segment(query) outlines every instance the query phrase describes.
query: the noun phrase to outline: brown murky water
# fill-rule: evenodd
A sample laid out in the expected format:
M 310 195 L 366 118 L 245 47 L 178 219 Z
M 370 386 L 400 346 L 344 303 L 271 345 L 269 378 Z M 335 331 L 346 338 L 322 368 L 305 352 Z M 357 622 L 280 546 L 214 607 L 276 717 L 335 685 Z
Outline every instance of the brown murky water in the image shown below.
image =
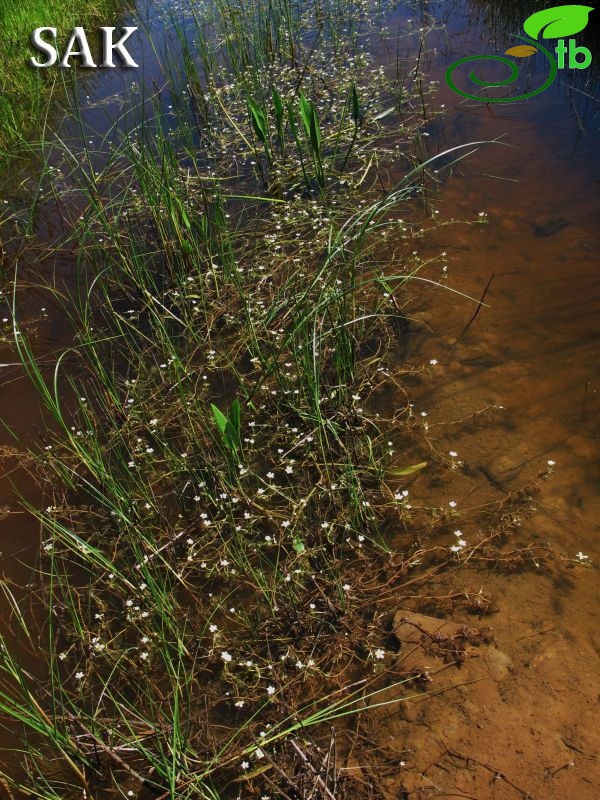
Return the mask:
M 441 682 L 444 687 L 475 681 L 429 704 L 419 703 L 409 721 L 386 717 L 390 737 L 418 769 L 400 780 L 407 797 L 597 798 L 600 784 L 599 739 L 595 720 L 598 706 L 599 588 L 596 569 L 600 528 L 600 325 L 600 168 L 598 123 L 600 100 L 585 101 L 585 114 L 575 115 L 568 90 L 563 85 L 525 104 L 495 106 L 463 101 L 443 84 L 443 66 L 466 54 L 483 51 L 467 17 L 449 20 L 455 36 L 447 60 L 432 57 L 432 72 L 442 83 L 434 107 L 446 105 L 444 120 L 432 126 L 430 153 L 465 142 L 501 138 L 510 146 L 485 145 L 458 166 L 433 203 L 435 221 L 466 220 L 471 224 L 440 224 L 427 239 L 423 258 L 446 254 L 427 275 L 477 299 L 488 289 L 476 318 L 477 304 L 443 288 L 422 293 L 413 308 L 418 331 L 416 365 L 437 361 L 420 387 L 415 411 L 426 411 L 431 443 L 444 455 L 455 451 L 466 466 L 436 492 L 439 506 L 458 500 L 456 523 L 467 540 L 478 533 L 468 526 L 469 512 L 536 479 L 539 490 L 532 503 L 537 511 L 525 519 L 516 546 L 534 542 L 570 560 L 570 569 L 560 575 L 542 569 L 503 575 L 466 567 L 454 577 L 453 591 L 482 591 L 493 598 L 499 611 L 490 620 L 498 645 Z M 424 476 L 413 488 L 432 499 Z M 483 409 L 498 405 L 504 408 L 478 416 Z M 555 462 L 548 477 L 540 479 L 550 461 Z
M 537 512 L 524 521 L 522 539 L 544 544 L 573 564 L 568 578 L 544 570 L 509 574 L 465 570 L 455 577 L 455 590 L 480 585 L 500 609 L 491 620 L 499 648 L 466 665 L 458 678 L 448 673 L 448 686 L 477 681 L 447 693 L 435 703 L 417 704 L 409 719 L 388 714 L 376 734 L 410 755 L 413 770 L 390 777 L 390 795 L 407 797 L 542 798 L 596 798 L 599 784 L 598 737 L 594 717 L 598 702 L 598 583 L 591 562 L 598 563 L 599 553 L 600 320 L 600 195 L 599 100 L 586 101 L 586 116 L 578 119 L 568 94 L 561 86 L 527 103 L 491 107 L 462 101 L 443 84 L 444 58 L 431 56 L 429 67 L 441 86 L 433 107 L 445 106 L 445 117 L 433 125 L 427 144 L 431 153 L 470 140 L 489 140 L 502 136 L 508 146 L 487 145 L 457 166 L 433 203 L 436 221 L 468 220 L 436 227 L 427 239 L 422 257 L 447 253 L 427 275 L 477 299 L 488 286 L 483 305 L 469 326 L 478 304 L 443 288 L 421 292 L 413 305 L 416 335 L 415 364 L 437 361 L 419 387 L 415 410 L 426 411 L 431 441 L 441 453 L 456 451 L 468 469 L 455 472 L 453 481 L 438 489 L 440 505 L 457 499 L 458 515 L 518 489 L 547 470 L 547 461 L 556 462 L 534 500 Z M 11 456 L 3 458 L 0 479 L 0 544 L 3 575 L 17 586 L 26 584 L 39 533 L 19 508 L 14 485 L 34 502 L 41 501 Z M 15 354 L 0 346 L 0 417 L 15 435 L 0 428 L 0 452 L 37 436 L 42 416 L 37 397 L 12 362 Z M 468 4 L 456 4 L 449 19 L 454 60 L 477 47 L 480 29 L 468 23 Z M 119 78 L 109 87 L 97 75 L 82 88 L 93 125 L 110 113 L 110 96 L 118 106 Z M 44 321 L 42 343 L 55 347 L 61 334 Z M 503 406 L 477 425 L 463 423 L 488 406 Z M 32 314 L 44 302 L 32 297 Z

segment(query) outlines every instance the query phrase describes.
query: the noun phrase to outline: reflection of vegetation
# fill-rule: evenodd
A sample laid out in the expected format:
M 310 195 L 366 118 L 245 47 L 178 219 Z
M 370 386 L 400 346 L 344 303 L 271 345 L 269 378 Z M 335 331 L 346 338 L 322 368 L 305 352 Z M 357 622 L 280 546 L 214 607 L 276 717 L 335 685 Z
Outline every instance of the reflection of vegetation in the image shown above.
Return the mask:
M 53 26 L 58 28 L 62 41 L 73 24 L 83 25 L 115 5 L 114 0 L 95 0 L 91 2 L 75 2 L 71 0 L 29 0 L 21 3 L 14 0 L 0 0 L 0 147 L 4 147 L 11 141 L 23 134 L 24 130 L 32 128 L 34 120 L 42 114 L 46 98 L 45 93 L 50 77 L 48 71 L 32 69 L 27 62 L 34 51 L 29 48 L 29 39 L 33 30 L 40 26 Z

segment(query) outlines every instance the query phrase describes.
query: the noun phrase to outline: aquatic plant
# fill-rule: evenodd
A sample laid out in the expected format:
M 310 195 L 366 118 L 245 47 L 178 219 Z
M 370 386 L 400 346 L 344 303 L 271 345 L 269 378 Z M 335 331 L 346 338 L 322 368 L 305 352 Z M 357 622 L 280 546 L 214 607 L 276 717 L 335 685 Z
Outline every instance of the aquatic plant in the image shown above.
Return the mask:
M 369 3 L 319 3 L 303 12 L 287 0 L 216 3 L 210 18 L 191 8 L 191 28 L 171 21 L 183 53 L 182 62 L 165 64 L 170 96 L 138 97 L 123 135 L 110 131 L 112 146 L 99 153 L 63 137 L 48 142 L 70 187 L 63 243 L 77 248 L 78 279 L 47 287 L 73 328 L 72 340 L 48 371 L 19 319 L 19 273 L 15 275 L 10 315 L 15 349 L 49 414 L 43 447 L 32 454 L 45 503 L 22 502 L 43 530 L 35 595 L 46 614 L 40 628 L 22 612 L 3 583 L 27 652 L 43 651 L 48 666 L 28 667 L 6 635 L 0 646 L 0 711 L 23 731 L 22 772 L 4 770 L 5 782 L 38 798 L 150 794 L 164 798 L 214 798 L 270 792 L 298 794 L 298 784 L 324 789 L 312 747 L 331 735 L 324 724 L 402 698 L 419 683 L 419 675 L 394 676 L 387 658 L 386 632 L 370 621 L 381 597 L 463 556 L 446 546 L 420 544 L 411 531 L 415 516 L 404 481 L 427 470 L 430 454 L 401 386 L 402 366 L 389 363 L 403 314 L 404 289 L 413 281 L 431 282 L 412 251 L 421 221 L 406 221 L 412 200 L 424 201 L 431 160 L 417 165 L 403 156 L 402 178 L 382 187 L 380 170 L 399 161 L 398 136 L 407 152 L 420 122 L 396 115 L 396 85 L 357 45 L 355 33 L 372 18 Z M 392 415 L 377 411 L 378 395 L 387 389 L 398 393 Z M 391 551 L 385 528 L 407 531 L 403 548 Z M 218 47 L 200 46 L 197 58 L 185 44 L 194 34 Z M 361 784 L 347 775 L 342 792 L 360 797 Z M 423 100 L 402 89 L 404 114 Z M 471 144 L 439 156 L 445 164 L 463 156 Z M 43 191 L 53 192 L 53 170 L 39 179 Z M 307 47 L 308 33 L 316 31 L 319 43 Z

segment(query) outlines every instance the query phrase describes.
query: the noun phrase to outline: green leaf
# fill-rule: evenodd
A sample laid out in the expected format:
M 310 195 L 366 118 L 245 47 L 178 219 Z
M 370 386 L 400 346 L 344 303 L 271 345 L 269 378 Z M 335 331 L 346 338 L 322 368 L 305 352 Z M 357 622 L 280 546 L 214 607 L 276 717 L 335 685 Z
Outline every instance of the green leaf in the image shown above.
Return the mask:
M 588 22 L 589 13 L 594 7 L 579 5 L 563 5 L 536 12 L 527 18 L 524 24 L 524 31 L 533 39 L 537 39 L 541 31 L 543 38 L 548 39 L 569 37 L 583 30 Z
M 229 444 L 235 448 L 239 448 L 241 444 L 241 438 L 240 434 L 241 426 L 241 409 L 239 401 L 236 398 L 232 403 L 228 414 L 227 423 L 227 428 L 226 433 L 229 439 Z
M 304 95 L 303 93 L 300 93 L 299 100 L 299 106 L 301 119 L 307 136 L 310 138 L 310 130 L 311 108 L 311 104 Z
M 389 470 L 386 472 L 386 476 L 395 478 L 410 475 L 427 467 L 428 462 L 422 462 L 408 467 L 397 469 Z
M 264 144 L 268 137 L 268 125 L 266 116 L 263 109 L 251 98 L 247 98 L 247 102 L 248 110 L 255 133 L 260 142 Z
M 321 145 L 321 131 L 315 106 L 301 92 L 299 99 L 300 114 L 305 131 L 310 143 L 313 156 L 320 159 Z
M 281 97 L 274 87 L 272 91 L 272 96 L 273 106 L 276 122 L 278 127 L 280 126 L 283 119 L 284 113 L 284 106 Z
M 222 434 L 225 434 L 227 427 L 228 422 L 227 418 L 220 410 L 220 409 L 213 404 L 211 406 L 212 412 L 217 425 Z
M 295 551 L 298 553 L 303 553 L 306 549 L 303 540 L 298 537 L 296 537 L 293 542 L 293 546 Z

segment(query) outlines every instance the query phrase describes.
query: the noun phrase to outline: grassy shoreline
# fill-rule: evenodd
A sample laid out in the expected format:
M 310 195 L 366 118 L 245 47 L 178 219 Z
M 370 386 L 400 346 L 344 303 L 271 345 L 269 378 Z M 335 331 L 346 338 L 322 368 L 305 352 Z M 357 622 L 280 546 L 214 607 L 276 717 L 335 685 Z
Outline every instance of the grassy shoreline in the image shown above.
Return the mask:
M 84 26 L 100 19 L 110 11 L 114 15 L 115 5 L 114 0 L 94 0 L 90 3 L 84 3 L 79 0 L 29 0 L 23 5 L 7 0 L 0 0 L 0 152 L 4 152 L 27 135 L 35 132 L 35 127 L 44 116 L 49 103 L 48 89 L 53 79 L 52 71 L 35 69 L 29 67 L 29 58 L 36 53 L 30 45 L 30 37 L 34 29 L 41 26 L 53 26 L 59 28 L 59 41 L 66 41 L 71 28 L 76 25 Z
M 441 263 L 430 273 L 415 252 L 433 164 L 414 164 L 411 154 L 423 123 L 424 76 L 402 69 L 383 70 L 361 44 L 365 34 L 384 31 L 385 5 L 378 17 L 367 3 L 319 3 L 301 11 L 289 1 L 214 4 L 211 18 L 195 16 L 200 55 L 192 57 L 182 30 L 183 66 L 170 65 L 171 109 L 157 97 L 134 131 L 118 140 L 99 169 L 97 154 L 86 153 L 69 174 L 73 210 L 65 241 L 76 244 L 80 260 L 77 286 L 50 287 L 73 324 L 73 338 L 50 376 L 38 362 L 13 302 L 10 312 L 18 355 L 50 413 L 47 440 L 35 457 L 45 507 L 26 506 L 43 527 L 37 597 L 48 614 L 38 629 L 13 609 L 24 639 L 47 654 L 48 674 L 30 675 L 5 639 L 0 654 L 0 702 L 3 713 L 29 730 L 24 740 L 26 780 L 4 772 L 8 783 L 40 798 L 137 796 L 166 798 L 301 797 L 328 789 L 315 755 L 330 739 L 330 727 L 368 707 L 400 701 L 426 685 L 431 676 L 403 671 L 384 620 L 392 595 L 413 594 L 434 574 L 485 558 L 510 525 L 487 529 L 469 543 L 454 536 L 460 517 L 454 507 L 426 508 L 411 503 L 410 481 L 425 469 L 458 470 L 455 460 L 436 457 L 406 395 L 399 333 L 406 324 L 407 287 L 417 280 L 441 285 Z M 337 782 L 340 797 L 369 797 L 362 782 L 347 774 Z M 396 186 L 381 178 L 402 159 L 405 176 Z M 44 191 L 52 192 L 53 175 L 44 175 Z

